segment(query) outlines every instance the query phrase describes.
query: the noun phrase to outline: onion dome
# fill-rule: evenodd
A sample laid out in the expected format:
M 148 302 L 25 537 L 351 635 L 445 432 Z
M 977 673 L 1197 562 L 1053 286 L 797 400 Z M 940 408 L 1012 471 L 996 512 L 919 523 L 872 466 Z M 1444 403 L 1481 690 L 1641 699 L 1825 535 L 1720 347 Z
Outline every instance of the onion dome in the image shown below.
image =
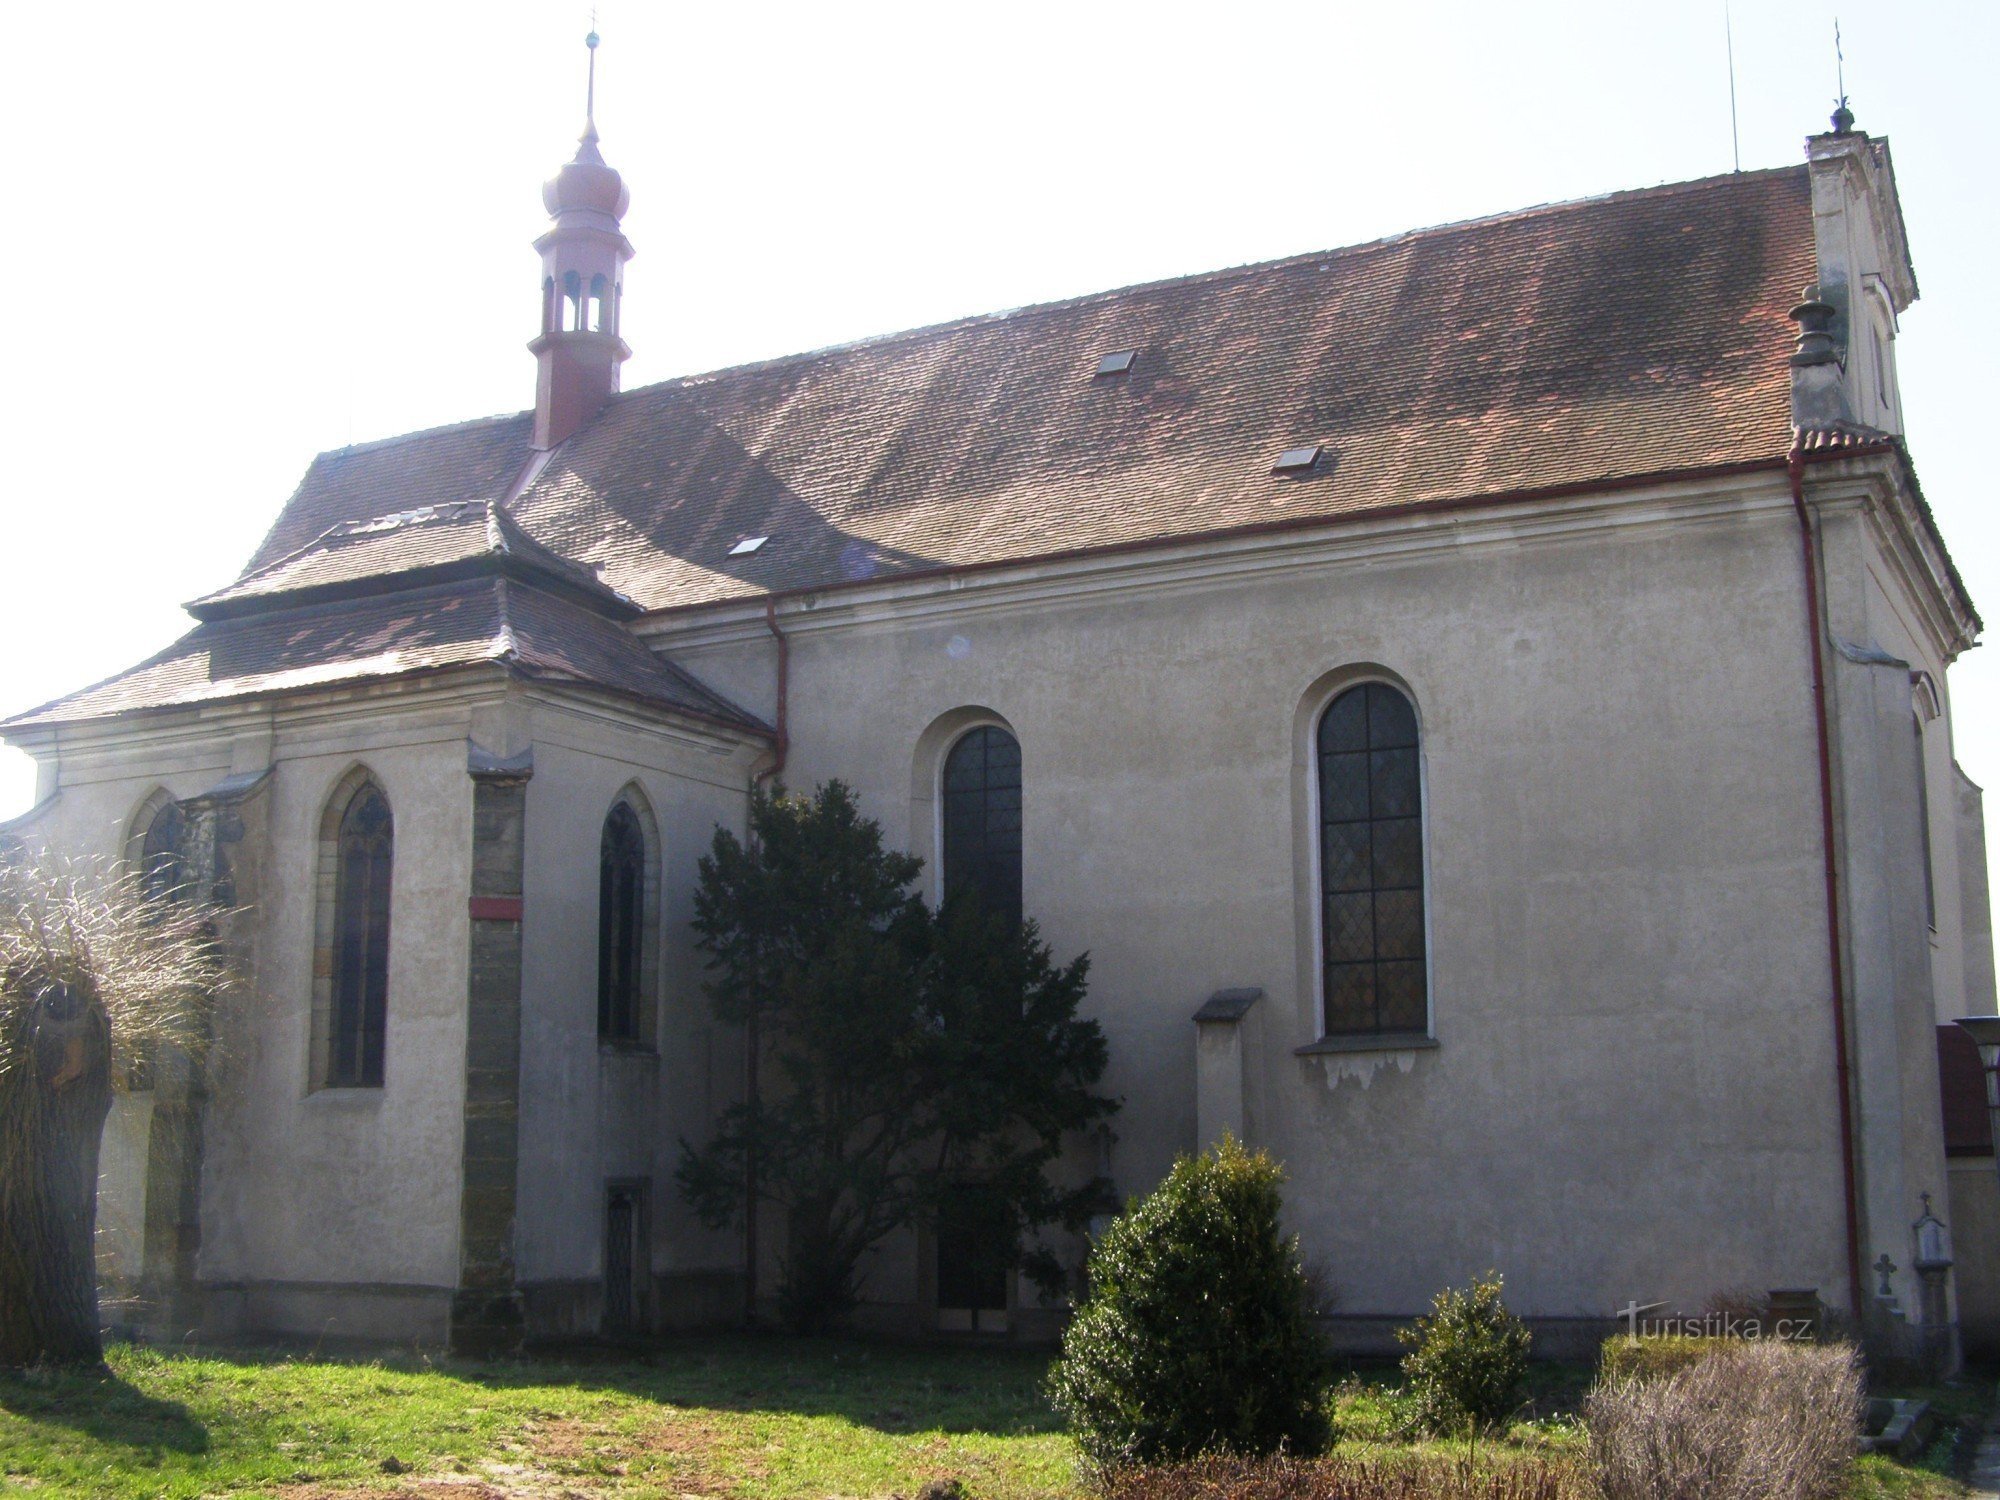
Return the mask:
M 544 184 L 542 194 L 545 207 L 552 217 L 579 211 L 605 214 L 615 219 L 621 217 L 629 205 L 630 194 L 619 173 L 605 162 L 598 148 L 598 137 L 594 124 L 590 122 L 581 138 L 575 156 Z

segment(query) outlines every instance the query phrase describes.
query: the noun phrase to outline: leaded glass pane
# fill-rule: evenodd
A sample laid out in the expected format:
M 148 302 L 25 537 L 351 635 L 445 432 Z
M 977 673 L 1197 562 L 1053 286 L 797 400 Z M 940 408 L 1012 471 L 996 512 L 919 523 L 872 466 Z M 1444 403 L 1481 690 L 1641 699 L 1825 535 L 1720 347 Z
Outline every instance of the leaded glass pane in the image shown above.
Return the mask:
M 1370 873 L 1370 824 L 1363 822 L 1327 824 L 1323 830 L 1323 878 L 1328 892 L 1344 892 L 1369 889 L 1373 883 Z
M 1375 895 L 1375 958 L 1383 960 L 1421 957 L 1423 950 L 1422 899 L 1419 891 L 1378 891 Z
M 1413 818 L 1382 819 L 1365 826 L 1372 830 L 1372 873 L 1368 883 L 1383 889 L 1420 887 L 1422 882 L 1420 822 Z
M 1377 966 L 1377 996 L 1380 1028 L 1386 1031 L 1423 1032 L 1427 1025 L 1424 966 L 1420 960 L 1385 962 Z
M 1327 822 L 1341 822 L 1365 819 L 1369 816 L 1369 793 L 1368 788 L 1369 758 L 1366 752 L 1329 754 L 1321 758 L 1322 799 L 1322 819 Z
M 1365 696 L 1362 692 L 1351 690 L 1338 697 L 1322 718 L 1319 737 L 1319 747 L 1322 752 L 1347 752 L 1367 749 L 1367 718 Z
M 1330 963 L 1325 970 L 1326 1028 L 1329 1034 L 1364 1032 L 1376 1030 L 1374 987 L 1375 964 L 1370 963 Z
M 1373 896 L 1366 892 L 1355 894 L 1328 894 L 1325 904 L 1325 929 L 1326 957 L 1329 962 L 1371 960 L 1376 956 L 1373 929 Z
M 945 788 L 949 791 L 977 791 L 983 788 L 985 773 L 985 747 L 983 731 L 976 731 L 960 741 L 947 760 L 944 778 Z
M 1375 749 L 1416 745 L 1418 737 L 1414 711 L 1406 698 L 1394 689 L 1380 684 L 1370 684 L 1368 691 L 1369 745 Z
M 1371 813 L 1377 818 L 1415 815 L 1418 803 L 1417 753 L 1414 747 L 1371 752 L 1370 758 Z

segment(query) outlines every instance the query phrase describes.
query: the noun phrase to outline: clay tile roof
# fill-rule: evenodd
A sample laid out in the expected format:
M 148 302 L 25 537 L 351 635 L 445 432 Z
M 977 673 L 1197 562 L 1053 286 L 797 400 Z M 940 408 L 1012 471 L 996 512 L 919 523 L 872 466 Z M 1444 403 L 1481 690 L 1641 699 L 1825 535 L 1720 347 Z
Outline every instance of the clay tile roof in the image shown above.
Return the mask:
M 296 551 L 250 571 L 230 586 L 190 602 L 187 608 L 200 620 L 220 619 L 327 598 L 346 597 L 485 573 L 507 574 L 576 595 L 600 611 L 626 619 L 640 612 L 638 606 L 603 585 L 593 572 L 536 543 L 500 505 L 487 499 L 441 503 L 363 520 L 340 522 Z
M 1781 458 L 1790 443 L 1790 308 L 1815 271 L 1809 188 L 1804 166 L 1619 195 L 1422 232 L 1372 244 L 1026 309 L 629 392 L 560 450 L 515 508 L 539 537 L 566 554 L 602 567 L 607 581 L 653 609 L 1263 525 L 1354 516 L 1396 507 Z M 1324 456 L 1301 478 L 1271 472 L 1281 451 L 1318 443 Z M 1098 378 L 1101 355 L 1138 350 L 1128 374 Z M 750 535 L 770 541 L 735 558 L 729 548 Z
M 502 500 L 523 471 L 532 451 L 532 414 L 521 413 L 468 422 L 325 452 L 316 457 L 246 568 L 246 576 L 302 550 L 336 526 L 458 502 Z
M 153 658 L 115 677 L 5 721 L 5 728 L 96 719 L 134 710 L 180 707 L 480 665 L 495 666 L 526 678 L 587 686 L 742 729 L 764 731 L 767 726 L 655 654 L 626 628 L 555 594 L 500 578 L 480 578 L 236 618 L 206 621 Z
M 614 618 L 866 580 L 1672 474 L 1782 461 L 1790 445 L 1790 309 L 1815 270 L 1809 179 L 1804 165 L 1625 193 L 953 323 L 626 392 L 536 470 L 530 413 L 487 419 L 320 455 L 239 579 L 191 606 L 204 623 L 174 647 L 129 673 L 11 721 L 15 725 L 479 661 L 596 684 L 736 722 L 752 721 L 643 648 Z M 506 578 L 515 580 L 515 645 L 502 649 Z M 1280 453 L 1317 447 L 1311 465 L 1274 473 Z M 1100 377 L 1103 356 L 1135 350 L 1129 369 Z
M 1794 429 L 1793 443 L 1801 452 L 1855 451 L 1877 449 L 1894 449 L 1897 440 L 1893 434 L 1863 424 L 1842 422 L 1828 426 Z
M 563 447 L 510 508 L 532 534 L 651 610 L 1278 523 L 1336 519 L 1414 505 L 1781 459 L 1790 444 L 1788 311 L 1815 272 L 1808 171 L 1803 165 L 1637 191 L 1411 233 L 1380 242 L 1032 307 L 629 391 Z M 528 456 L 525 414 L 321 456 L 252 564 L 265 567 L 344 521 L 447 500 L 501 496 Z M 1324 455 L 1302 476 L 1272 473 L 1280 452 L 1318 443 Z M 1128 373 L 1098 378 L 1102 355 L 1137 350 Z M 755 535 L 769 542 L 737 557 L 729 549 Z

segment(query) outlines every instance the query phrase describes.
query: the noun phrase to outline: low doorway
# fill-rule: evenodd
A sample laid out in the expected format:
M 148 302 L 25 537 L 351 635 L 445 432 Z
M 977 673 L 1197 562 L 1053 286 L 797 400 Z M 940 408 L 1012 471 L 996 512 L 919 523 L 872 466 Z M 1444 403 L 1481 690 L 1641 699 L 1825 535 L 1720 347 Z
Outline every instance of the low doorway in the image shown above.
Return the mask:
M 1011 1239 L 1012 1225 L 1004 1207 L 991 1193 L 973 1184 L 954 1189 L 940 1206 L 935 1238 L 938 1329 L 950 1332 L 1005 1333 L 1008 1322 L 1009 1269 L 1006 1252 Z
M 604 1230 L 602 1332 L 612 1335 L 631 1335 L 642 1331 L 644 1304 L 643 1276 L 647 1264 L 645 1226 L 645 1184 L 636 1182 L 614 1182 L 607 1185 Z

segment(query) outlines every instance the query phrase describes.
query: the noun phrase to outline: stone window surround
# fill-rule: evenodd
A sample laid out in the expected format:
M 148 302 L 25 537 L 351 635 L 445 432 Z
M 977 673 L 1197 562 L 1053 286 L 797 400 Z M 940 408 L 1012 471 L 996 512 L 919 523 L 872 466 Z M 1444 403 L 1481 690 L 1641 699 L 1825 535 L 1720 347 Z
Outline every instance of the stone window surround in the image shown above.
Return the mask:
M 940 714 L 918 737 L 913 757 L 909 849 L 924 859 L 923 887 L 932 906 L 940 905 L 943 899 L 943 782 L 945 763 L 952 749 L 966 735 L 982 727 L 1000 728 L 1013 736 L 1022 749 L 1024 790 L 1028 781 L 1028 746 L 1012 722 L 994 709 L 981 705 L 965 705 Z M 1025 833 L 1026 794 L 1023 790 L 1023 909 L 1032 911 L 1030 873 L 1031 853 Z

